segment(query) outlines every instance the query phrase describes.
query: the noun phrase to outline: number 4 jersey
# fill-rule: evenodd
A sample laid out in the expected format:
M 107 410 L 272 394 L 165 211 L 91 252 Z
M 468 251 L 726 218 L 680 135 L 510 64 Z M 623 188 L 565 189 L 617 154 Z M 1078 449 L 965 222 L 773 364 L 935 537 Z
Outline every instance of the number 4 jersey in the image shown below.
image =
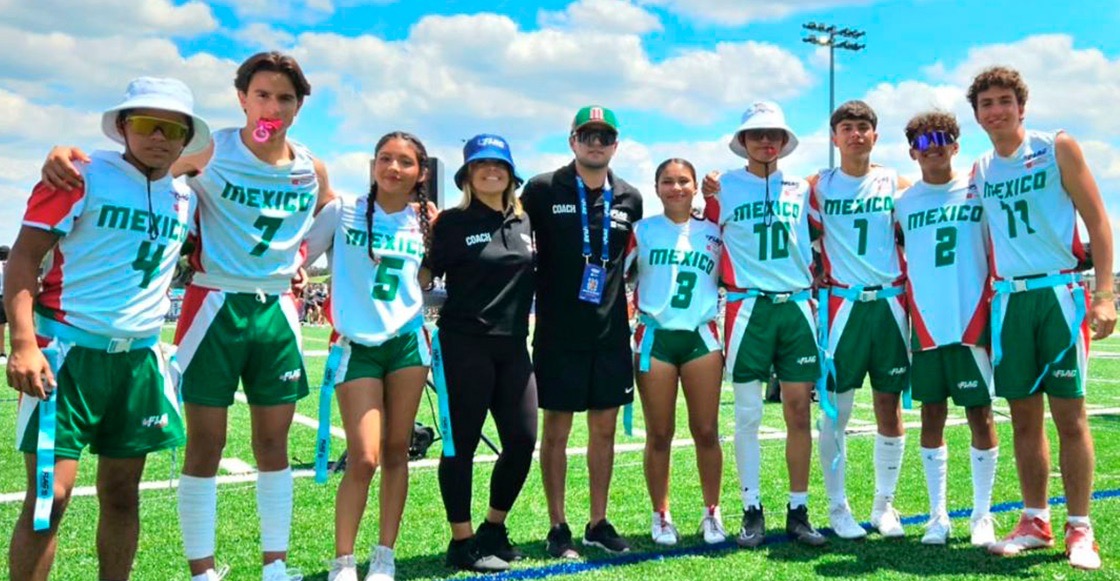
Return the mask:
M 411 203 L 399 212 L 387 213 L 376 201 L 372 229 L 367 228 L 366 214 L 368 197 L 340 196 L 324 207 L 316 218 L 307 238 L 309 263 L 324 252 L 328 252 L 331 274 L 331 286 L 329 316 L 336 331 L 345 338 L 362 345 L 377 346 L 394 337 L 421 313 L 423 301 L 418 275 L 424 252 L 424 241 L 416 209 Z M 370 259 L 370 249 L 378 261 Z
M 921 181 L 906 189 L 895 204 L 896 216 L 904 238 L 912 328 L 912 349 L 924 350 L 956 343 L 977 346 L 985 343 L 984 333 L 987 327 L 989 293 L 986 243 L 987 231 L 983 219 L 984 209 L 978 196 L 968 188 L 968 178 L 958 177 L 946 184 L 934 185 Z
M 687 222 L 677 224 L 662 214 L 637 221 L 626 254 L 626 270 L 637 266 L 637 280 L 634 300 L 640 312 L 652 317 L 662 328 L 674 330 L 694 330 L 716 317 L 718 301 L 718 273 L 716 268 L 722 246 L 718 227 L 707 221 L 690 218 Z
M 158 334 L 170 304 L 167 293 L 182 244 L 187 237 L 189 218 L 194 210 L 194 198 L 186 183 L 167 177 L 150 183 L 150 196 L 146 177 L 117 152 L 97 151 L 91 157 L 92 162 L 79 168 L 84 178 L 84 187 L 62 192 L 40 183 L 33 190 L 23 222 L 24 226 L 50 231 L 61 238 L 45 260 L 42 288 L 35 302 L 38 314 L 92 333 L 117 337 L 147 337 Z

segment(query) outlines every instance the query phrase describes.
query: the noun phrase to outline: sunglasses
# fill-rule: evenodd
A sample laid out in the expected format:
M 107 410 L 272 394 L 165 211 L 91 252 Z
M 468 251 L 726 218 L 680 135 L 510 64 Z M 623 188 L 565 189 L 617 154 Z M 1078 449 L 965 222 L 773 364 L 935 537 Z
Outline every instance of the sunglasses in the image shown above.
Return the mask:
M 125 122 L 137 133 L 144 136 L 150 136 L 158 129 L 166 139 L 173 141 L 184 139 L 191 129 L 186 125 L 176 122 L 158 118 L 145 116 L 129 116 Z
M 584 145 L 591 145 L 595 139 L 603 146 L 610 146 L 616 143 L 617 139 L 617 133 L 613 131 L 605 129 L 588 129 L 586 130 L 580 130 L 575 132 L 575 136 L 578 142 Z
M 946 131 L 938 130 L 928 132 L 915 136 L 910 143 L 911 147 L 919 151 L 925 151 L 933 147 L 943 147 L 955 143 L 956 138 Z
M 764 139 L 774 142 L 781 142 L 785 137 L 785 131 L 780 129 L 748 129 L 743 132 L 745 139 L 753 141 L 760 141 Z

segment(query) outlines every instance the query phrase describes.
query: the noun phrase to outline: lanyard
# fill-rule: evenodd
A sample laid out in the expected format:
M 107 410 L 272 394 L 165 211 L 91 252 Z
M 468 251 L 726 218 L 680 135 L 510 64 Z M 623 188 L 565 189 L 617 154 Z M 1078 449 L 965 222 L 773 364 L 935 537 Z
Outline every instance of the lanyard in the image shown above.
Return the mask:
M 582 228 L 582 235 L 583 255 L 588 263 L 592 254 L 590 239 L 589 214 L 586 187 L 581 177 L 577 175 L 576 179 L 580 202 L 580 212 Z M 612 191 L 609 180 L 605 180 L 602 193 L 603 205 L 603 236 L 601 258 L 602 263 L 605 267 L 610 260 L 609 251 L 609 239 L 611 224 L 610 210 L 612 201 Z

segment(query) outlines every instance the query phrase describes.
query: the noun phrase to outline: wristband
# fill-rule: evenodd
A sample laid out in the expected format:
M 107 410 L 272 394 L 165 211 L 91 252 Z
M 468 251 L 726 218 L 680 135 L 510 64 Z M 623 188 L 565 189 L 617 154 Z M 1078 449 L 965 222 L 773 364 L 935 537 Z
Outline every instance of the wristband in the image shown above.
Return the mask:
M 1092 294 L 1092 300 L 1115 300 L 1116 294 L 1112 291 L 1094 291 Z

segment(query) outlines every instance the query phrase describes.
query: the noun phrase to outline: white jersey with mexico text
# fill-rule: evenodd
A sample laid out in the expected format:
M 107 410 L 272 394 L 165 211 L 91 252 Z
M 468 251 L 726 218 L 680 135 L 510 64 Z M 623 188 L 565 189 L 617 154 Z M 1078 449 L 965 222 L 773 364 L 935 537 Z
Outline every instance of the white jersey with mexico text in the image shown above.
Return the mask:
M 813 189 L 810 214 L 811 225 L 823 233 L 819 241 L 825 272 L 833 283 L 848 287 L 889 286 L 901 283 L 903 276 L 903 266 L 896 243 L 896 224 L 893 211 L 898 195 L 898 174 L 893 170 L 873 165 L 864 177 L 851 177 L 838 168 L 820 171 Z
M 290 164 L 275 166 L 261 161 L 242 142 L 239 129 L 231 128 L 213 132 L 214 151 L 209 162 L 199 175 L 187 180 L 199 197 L 199 245 L 191 262 L 197 271 L 193 284 L 225 291 L 282 293 L 289 289 L 290 281 L 302 263 L 301 244 L 310 226 L 317 201 L 319 188 L 312 155 L 306 147 L 288 140 L 295 159 Z
M 638 221 L 631 236 L 626 255 L 626 270 L 637 267 L 637 280 L 634 300 L 639 311 L 654 319 L 661 328 L 676 330 L 694 330 L 716 318 L 718 305 L 718 273 L 716 268 L 722 246 L 718 227 L 708 221 L 691 218 L 679 225 L 662 214 Z
M 1076 224 L 1076 209 L 1068 193 L 1063 186 L 1054 147 L 1057 133 L 1027 131 L 1026 139 L 1015 153 L 1005 158 L 990 150 L 974 164 L 972 183 L 977 194 L 981 195 L 988 220 L 992 249 L 993 277 L 1008 278 L 1073 270 L 1085 255 Z
M 925 350 L 957 343 L 976 346 L 981 344 L 989 316 L 990 287 L 988 283 L 987 232 L 983 219 L 984 209 L 978 195 L 969 190 L 969 179 L 959 175 L 948 183 L 935 185 L 920 181 L 908 188 L 896 202 L 895 211 L 904 239 L 913 344 L 918 349 Z
M 194 210 L 194 197 L 184 181 L 167 177 L 150 183 L 150 198 L 146 176 L 122 158 L 121 152 L 97 151 L 92 154 L 90 163 L 79 167 L 84 179 L 84 186 L 68 191 L 60 191 L 41 184 L 36 187 L 29 201 L 23 225 L 56 233 L 61 238 L 45 260 L 42 287 L 34 306 L 38 314 L 94 334 L 116 337 L 149 337 L 159 333 L 170 304 L 167 294 L 182 245 L 187 236 L 190 217 Z
M 424 241 L 416 209 L 412 203 L 399 212 L 389 214 L 376 201 L 371 238 L 368 234 L 366 215 L 368 195 L 357 198 L 345 196 L 337 198 L 323 208 L 308 235 L 308 260 L 312 261 L 326 250 L 330 262 L 331 282 L 329 317 L 336 331 L 349 340 L 365 346 L 377 346 L 396 336 L 402 328 L 421 314 L 423 300 L 418 275 L 424 251 Z M 371 260 L 369 252 L 370 245 L 377 261 Z
M 741 168 L 721 175 L 718 220 L 724 242 L 724 250 L 721 260 L 721 274 L 724 284 L 730 287 L 755 289 L 774 292 L 789 292 L 809 288 L 812 282 L 811 266 L 812 254 L 808 216 L 809 185 L 801 178 L 787 178 L 780 170 L 769 177 L 770 200 L 766 194 L 767 181 Z M 712 204 L 716 198 L 709 198 Z

